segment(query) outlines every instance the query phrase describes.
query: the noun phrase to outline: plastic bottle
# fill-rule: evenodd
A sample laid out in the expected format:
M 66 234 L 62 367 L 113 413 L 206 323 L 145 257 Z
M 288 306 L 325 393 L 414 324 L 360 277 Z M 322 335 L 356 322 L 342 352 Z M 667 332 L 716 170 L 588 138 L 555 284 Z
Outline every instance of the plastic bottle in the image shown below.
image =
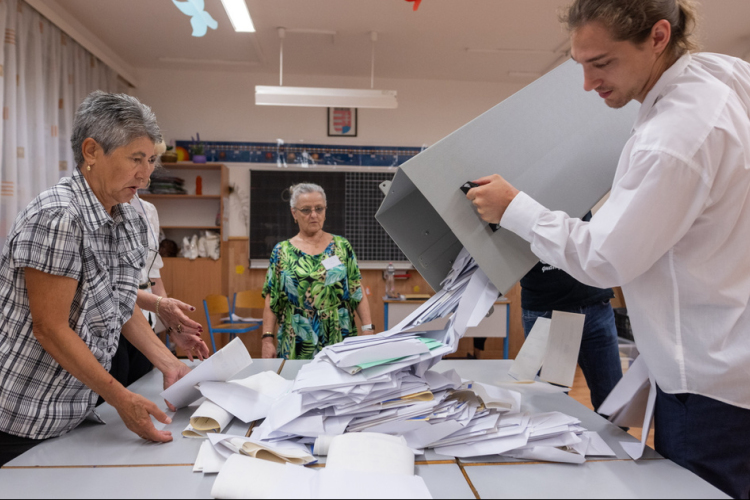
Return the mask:
M 386 296 L 389 298 L 399 298 L 399 294 L 396 292 L 395 285 L 395 268 L 393 263 L 389 263 L 386 272 Z

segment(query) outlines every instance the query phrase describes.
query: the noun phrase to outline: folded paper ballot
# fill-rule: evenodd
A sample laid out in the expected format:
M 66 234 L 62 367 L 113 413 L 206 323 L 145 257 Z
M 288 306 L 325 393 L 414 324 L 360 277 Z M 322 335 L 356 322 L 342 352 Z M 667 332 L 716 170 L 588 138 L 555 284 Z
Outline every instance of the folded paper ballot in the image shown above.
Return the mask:
M 325 469 L 318 471 L 290 464 L 273 463 L 238 455 L 230 456 L 217 477 L 212 490 L 213 498 L 238 499 L 302 498 L 307 499 L 330 498 L 420 498 L 428 499 L 432 498 L 423 480 L 414 475 L 415 462 L 413 454 L 404 439 L 391 436 L 368 433 L 364 434 L 349 434 L 338 436 L 333 439 Z
M 204 438 L 210 433 L 221 433 L 231 422 L 234 418 L 232 414 L 210 401 L 204 401 L 198 408 L 190 419 L 190 426 L 183 431 L 183 436 L 193 438 L 197 437 Z
M 221 469 L 228 459 L 216 451 L 210 441 L 206 440 L 202 444 L 194 465 L 193 472 L 199 472 L 205 474 L 215 474 L 219 473 Z
M 619 443 L 632 459 L 637 460 L 642 457 L 654 417 L 655 405 L 657 392 L 656 383 L 646 364 L 645 360 L 642 356 L 637 358 L 630 368 L 598 410 L 600 414 L 609 416 L 610 420 L 617 425 L 636 428 L 642 428 L 642 438 L 640 443 L 623 442 Z
M 216 451 L 227 458 L 234 454 L 240 454 L 268 461 L 279 463 L 290 463 L 300 465 L 310 464 L 315 461 L 307 446 L 291 441 L 284 441 L 260 443 L 253 439 L 239 436 L 210 434 L 208 438 Z
M 384 474 L 414 476 L 415 457 L 406 440 L 402 437 L 373 433 L 349 433 L 335 437 L 331 442 L 325 468 L 366 473 L 370 472 Z
M 170 387 L 161 393 L 162 397 L 178 408 L 186 407 L 201 397 L 201 392 L 195 387 L 202 382 L 213 381 L 227 381 L 252 363 L 250 355 L 241 340 L 238 337 L 208 359 L 204 361 L 189 373 Z

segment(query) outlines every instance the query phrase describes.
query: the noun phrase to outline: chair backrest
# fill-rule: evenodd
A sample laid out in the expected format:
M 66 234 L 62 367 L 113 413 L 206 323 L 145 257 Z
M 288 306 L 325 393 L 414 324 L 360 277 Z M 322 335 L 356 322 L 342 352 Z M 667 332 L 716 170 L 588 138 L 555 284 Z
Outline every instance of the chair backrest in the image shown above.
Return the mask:
M 227 297 L 223 295 L 208 295 L 204 300 L 205 307 L 209 315 L 210 314 L 228 314 L 230 310 L 229 305 L 229 301 Z
M 265 305 L 265 301 L 260 291 L 251 291 L 249 290 L 235 293 L 234 298 L 234 311 L 238 308 L 243 309 L 264 309 Z

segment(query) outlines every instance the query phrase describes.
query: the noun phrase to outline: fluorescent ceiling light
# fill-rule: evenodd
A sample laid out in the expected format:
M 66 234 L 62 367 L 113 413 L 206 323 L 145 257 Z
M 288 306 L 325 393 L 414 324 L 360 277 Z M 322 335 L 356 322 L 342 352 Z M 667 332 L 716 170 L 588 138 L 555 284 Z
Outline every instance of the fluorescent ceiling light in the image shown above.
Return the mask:
M 256 105 L 284 106 L 323 107 L 343 107 L 366 108 L 394 109 L 398 107 L 396 91 L 359 89 L 318 88 L 302 87 L 256 86 Z
M 256 32 L 248 9 L 245 0 L 222 0 L 222 3 L 235 31 L 238 32 Z

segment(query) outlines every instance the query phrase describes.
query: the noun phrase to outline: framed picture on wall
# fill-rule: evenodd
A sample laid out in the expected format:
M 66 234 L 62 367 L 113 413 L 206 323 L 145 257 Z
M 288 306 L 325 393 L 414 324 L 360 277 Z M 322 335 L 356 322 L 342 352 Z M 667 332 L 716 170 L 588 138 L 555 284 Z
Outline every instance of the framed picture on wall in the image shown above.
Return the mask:
M 332 108 L 328 108 L 328 137 L 357 137 L 358 122 L 357 118 L 358 108 L 345 108 L 336 107 Z

